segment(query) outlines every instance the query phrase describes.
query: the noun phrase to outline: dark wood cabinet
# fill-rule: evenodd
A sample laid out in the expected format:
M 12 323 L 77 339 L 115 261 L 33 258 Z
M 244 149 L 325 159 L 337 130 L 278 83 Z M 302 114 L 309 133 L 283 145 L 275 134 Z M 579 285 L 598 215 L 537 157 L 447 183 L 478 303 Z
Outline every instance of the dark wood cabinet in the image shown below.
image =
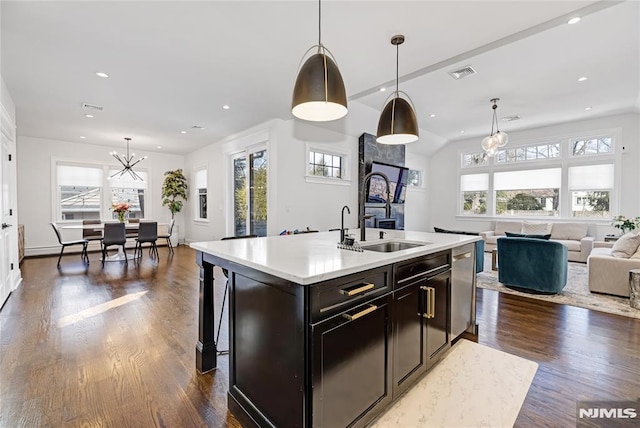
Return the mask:
M 394 293 L 394 374 L 393 378 L 394 396 L 399 395 L 415 381 L 424 374 L 427 368 L 426 359 L 426 320 L 424 316 L 425 309 L 424 289 L 426 282 L 425 277 L 412 282 Z
M 450 309 L 451 255 L 450 251 L 444 251 L 397 264 L 395 268 L 394 314 L 394 370 L 393 375 L 394 397 L 400 394 L 409 387 L 427 371 L 450 346 L 449 326 L 450 322 Z
M 427 279 L 424 290 L 426 310 L 424 319 L 426 320 L 426 347 L 428 360 L 427 367 L 432 366 L 442 353 L 447 350 L 450 344 L 450 339 L 449 335 L 450 327 L 450 305 L 451 273 L 449 270 Z
M 311 381 L 313 388 L 312 426 L 321 427 L 353 427 L 363 426 L 372 420 L 375 415 L 392 401 L 391 374 L 390 362 L 392 361 L 391 330 L 391 294 L 387 294 L 312 326 L 312 376 Z

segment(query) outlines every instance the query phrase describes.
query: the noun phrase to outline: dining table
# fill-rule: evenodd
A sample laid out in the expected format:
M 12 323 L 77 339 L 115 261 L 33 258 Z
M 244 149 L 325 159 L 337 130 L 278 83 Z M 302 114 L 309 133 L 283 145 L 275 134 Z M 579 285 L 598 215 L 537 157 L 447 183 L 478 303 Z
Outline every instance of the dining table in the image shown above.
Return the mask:
M 82 231 L 87 230 L 95 232 L 103 232 L 105 222 L 93 224 L 85 224 L 74 222 L 71 223 L 58 223 L 58 228 L 64 231 Z M 126 251 L 123 251 L 122 247 L 118 246 L 117 254 L 108 255 L 104 260 L 105 262 L 118 261 L 122 261 L 126 259 L 131 260 L 135 258 L 134 254 L 132 254 Z M 127 238 L 136 238 L 140 222 L 125 222 L 125 229 Z M 158 229 L 169 227 L 169 223 L 162 223 L 158 222 Z

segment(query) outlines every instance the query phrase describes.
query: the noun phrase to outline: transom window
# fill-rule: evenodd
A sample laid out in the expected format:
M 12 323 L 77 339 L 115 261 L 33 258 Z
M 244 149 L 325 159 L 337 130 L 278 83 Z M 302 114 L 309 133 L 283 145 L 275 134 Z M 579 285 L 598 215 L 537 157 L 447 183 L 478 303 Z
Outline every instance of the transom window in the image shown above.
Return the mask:
M 500 150 L 495 154 L 496 163 L 508 163 L 557 158 L 560 157 L 560 143 L 550 143 L 548 144 L 540 144 Z
M 578 156 L 613 153 L 613 141 L 612 137 L 599 137 L 597 138 L 572 140 L 572 152 L 573 156 Z
M 410 169 L 408 172 L 407 181 L 407 186 L 416 187 L 422 187 L 422 172 L 423 171 Z

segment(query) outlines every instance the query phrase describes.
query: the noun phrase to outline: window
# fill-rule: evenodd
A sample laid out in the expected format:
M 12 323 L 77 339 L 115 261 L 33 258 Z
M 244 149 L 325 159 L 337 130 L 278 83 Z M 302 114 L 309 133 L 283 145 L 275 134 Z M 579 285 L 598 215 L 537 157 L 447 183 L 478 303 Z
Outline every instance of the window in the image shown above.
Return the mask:
M 56 217 L 61 220 L 101 219 L 101 204 L 103 180 L 103 169 L 100 167 L 94 167 L 71 165 L 57 164 L 57 180 L 59 207 L 59 213 Z
M 407 181 L 407 186 L 414 187 L 422 187 L 422 172 L 423 171 L 410 169 L 408 172 Z
M 477 152 L 475 153 L 469 153 L 463 154 L 461 159 L 463 168 L 477 166 L 487 165 L 489 162 L 489 158 L 486 153 L 482 152 Z
M 600 165 L 577 166 L 568 167 L 568 188 L 571 193 L 571 217 L 599 217 L 610 218 L 610 200 L 614 179 L 614 164 L 598 164 Z
M 505 216 L 559 216 L 559 202 L 561 182 L 561 168 L 545 169 L 501 172 L 494 173 L 494 186 L 496 215 Z
M 128 213 L 128 218 L 137 218 L 135 219 L 145 218 L 145 193 L 147 188 L 148 174 L 143 171 L 136 170 L 136 173 L 141 177 L 143 181 L 133 179 L 130 175 L 126 174 L 122 175 L 118 178 L 108 180 L 111 192 L 111 199 L 109 206 L 114 203 L 123 202 L 127 202 L 131 207 Z M 115 169 L 109 169 L 109 177 L 117 173 L 121 170 Z M 110 211 L 109 217 L 113 219 L 117 218 L 116 213 Z
M 459 215 L 471 216 L 484 215 L 503 217 L 553 217 L 595 219 L 611 219 L 620 195 L 614 189 L 616 167 L 621 160 L 615 153 L 615 142 L 619 130 L 596 131 L 590 136 L 573 137 L 569 136 L 548 138 L 546 142 L 539 142 L 518 146 L 508 146 L 499 150 L 493 158 L 486 158 L 476 152 L 460 153 L 458 211 Z
M 329 177 L 339 179 L 343 178 L 343 156 L 309 150 L 308 175 L 322 177 Z
M 598 137 L 600 138 L 582 139 L 576 139 L 572 140 L 572 152 L 573 156 L 580 156 L 600 154 L 606 154 L 613 153 L 613 141 L 612 137 Z
M 462 197 L 463 214 L 468 215 L 482 215 L 487 213 L 487 195 L 489 187 L 489 176 L 488 172 L 483 174 L 472 174 L 462 175 L 461 177 L 460 185 Z
M 260 236 L 266 236 L 267 232 L 267 150 L 265 149 L 242 153 L 232 158 L 233 206 L 233 231 L 235 236 L 254 234 Z
M 508 163 L 558 158 L 560 155 L 560 143 L 546 143 L 544 144 L 531 145 L 527 146 L 500 150 L 495 154 L 496 163 Z
M 194 175 L 194 186 L 196 195 L 195 199 L 196 207 L 196 219 L 207 219 L 207 169 L 203 168 L 196 171 Z

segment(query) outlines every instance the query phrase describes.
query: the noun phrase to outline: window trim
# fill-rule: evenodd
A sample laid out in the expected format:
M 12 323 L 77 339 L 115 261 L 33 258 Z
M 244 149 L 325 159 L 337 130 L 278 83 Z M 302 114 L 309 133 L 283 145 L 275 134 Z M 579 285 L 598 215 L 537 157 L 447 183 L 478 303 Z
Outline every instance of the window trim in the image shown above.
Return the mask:
M 111 219 L 110 202 L 111 188 L 109 178 L 109 170 L 114 169 L 121 169 L 121 165 L 110 163 L 97 162 L 89 160 L 86 161 L 82 160 L 53 157 L 52 155 L 50 164 L 51 202 L 51 210 L 50 214 L 52 222 L 61 223 L 77 223 L 78 219 L 70 220 L 61 220 L 62 214 L 60 204 L 61 204 L 60 197 L 58 190 L 57 169 L 57 165 L 63 165 L 85 167 L 101 169 L 103 174 L 102 179 L 100 207 L 100 218 L 102 221 Z M 146 203 L 148 207 L 145 218 L 153 218 L 153 208 L 152 194 L 151 190 L 153 187 L 151 175 L 151 168 L 141 168 L 136 169 L 146 173 L 148 179 L 145 194 Z M 107 191 L 110 195 L 107 197 Z
M 337 185 L 351 185 L 351 153 L 343 150 L 338 150 L 334 147 L 327 148 L 327 146 L 317 143 L 305 143 L 304 173 L 305 181 L 311 183 Z M 309 160 L 310 152 L 316 152 L 333 156 L 339 156 L 341 159 L 341 166 L 342 178 L 327 177 L 309 174 Z
M 194 184 L 192 188 L 193 212 L 193 221 L 200 223 L 209 223 L 210 221 L 209 217 L 210 213 L 208 208 L 207 209 L 207 218 L 199 217 L 199 188 L 195 187 L 197 173 L 202 170 L 206 171 L 206 191 L 207 207 L 208 207 L 209 203 L 209 195 L 210 197 L 209 188 L 209 163 L 195 165 L 192 171 L 192 180 Z

